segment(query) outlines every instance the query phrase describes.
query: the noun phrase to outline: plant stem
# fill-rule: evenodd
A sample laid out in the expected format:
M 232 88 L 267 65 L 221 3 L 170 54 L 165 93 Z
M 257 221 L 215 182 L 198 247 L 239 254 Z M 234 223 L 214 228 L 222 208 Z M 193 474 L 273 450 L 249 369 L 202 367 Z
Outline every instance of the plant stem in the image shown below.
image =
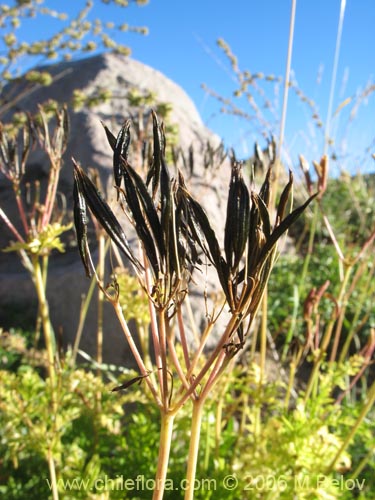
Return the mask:
M 3 210 L 0 207 L 0 217 L 4 222 L 10 231 L 11 231 L 18 241 L 24 243 L 24 239 L 13 224 L 9 219 Z
M 340 448 L 337 452 L 334 458 L 330 464 L 327 470 L 327 474 L 331 472 L 334 468 L 341 455 L 342 455 L 350 443 L 351 439 L 353 438 L 362 422 L 366 416 L 368 412 L 374 404 L 375 400 L 375 380 L 370 388 L 365 401 L 363 405 L 360 413 L 355 423 L 352 427 L 348 435 Z
M 183 318 L 182 314 L 182 310 L 180 305 L 178 305 L 177 310 L 177 316 L 178 324 L 180 335 L 180 341 L 182 346 L 185 364 L 187 370 L 191 369 L 190 368 L 190 361 L 189 357 L 188 346 L 185 331 Z
M 260 361 L 259 365 L 260 371 L 259 381 L 259 385 L 260 391 L 263 384 L 265 377 L 266 358 L 267 344 L 267 323 L 268 303 L 267 286 L 265 292 L 262 299 L 262 311 L 260 333 Z
M 161 389 L 162 396 L 162 400 L 165 410 L 167 410 L 169 405 L 168 400 L 169 400 L 168 387 L 168 380 L 167 351 L 166 321 L 165 320 L 166 311 L 162 310 L 158 311 L 159 327 L 159 335 L 160 345 L 159 343 L 161 359 L 162 367 L 162 385 Z
M 299 283 L 298 294 L 300 296 L 302 295 L 304 287 L 306 286 L 307 273 L 313 251 L 315 235 L 317 227 L 317 223 L 319 214 L 319 207 L 316 202 L 314 209 L 309 235 L 308 247 L 306 255 L 304 259 L 303 267 Z
M 15 194 L 18 211 L 20 216 L 25 234 L 27 235 L 29 231 L 29 229 L 25 212 L 21 197 L 17 189 L 17 191 Z
M 367 272 L 367 262 L 363 261 L 360 267 L 351 281 L 351 285 L 349 291 L 351 295 L 356 287 L 361 292 L 355 303 L 355 310 L 353 318 L 351 322 L 352 326 L 340 350 L 339 362 L 343 362 L 347 355 L 349 350 L 349 348 L 354 336 L 364 324 L 368 321 L 369 313 L 365 314 L 359 321 L 364 304 L 368 297 L 372 295 L 374 290 L 373 284 L 374 282 L 374 267 L 372 264 L 371 270 Z M 364 275 L 366 271 L 367 273 L 366 281 L 363 287 L 358 287 L 358 279 Z
M 161 500 L 163 497 L 168 466 L 173 430 L 173 426 L 175 414 L 161 410 L 161 422 L 160 437 L 158 461 L 157 470 L 155 480 L 155 489 L 153 495 L 153 500 Z
M 162 365 L 160 351 L 159 332 L 155 306 L 150 297 L 148 303 L 150 317 L 150 321 L 151 335 L 155 358 L 155 362 L 157 369 L 157 378 L 158 376 L 160 391 L 163 383 L 162 376 Z M 144 253 L 145 279 L 147 290 L 149 294 L 151 294 L 152 286 L 152 282 L 149 268 L 147 260 L 145 253 Z
M 220 368 L 223 360 L 221 356 L 225 356 L 224 346 L 232 334 L 238 322 L 238 318 L 236 314 L 233 314 L 228 323 L 223 334 L 217 344 L 216 347 L 192 383 L 191 382 L 190 390 L 186 392 L 176 404 L 175 409 L 182 407 L 193 392 L 200 383 L 215 361 L 216 363 L 210 374 L 210 383 L 213 378 L 213 372 L 216 375 Z M 186 378 L 188 379 L 192 374 L 192 370 L 195 365 L 194 358 Z M 207 381 L 205 386 L 205 390 L 211 387 Z
M 82 335 L 85 322 L 90 304 L 96 284 L 96 280 L 95 275 L 91 280 L 90 286 L 86 296 L 82 302 L 80 312 L 79 321 L 76 334 L 72 352 L 72 365 L 75 364 L 80 342 Z
M 46 297 L 43 277 L 40 265 L 39 258 L 36 256 L 33 260 L 33 277 L 39 304 L 39 308 L 43 329 L 45 343 L 47 352 L 48 366 L 48 372 L 53 388 L 55 385 L 55 371 L 54 366 L 56 349 L 55 346 L 55 340 L 50 321 L 48 302 Z
M 318 357 L 314 360 L 314 364 L 311 373 L 310 373 L 308 382 L 306 387 L 304 399 L 304 404 L 306 404 L 315 384 L 317 383 L 319 373 L 319 369 L 324 358 L 331 338 L 334 324 L 334 319 L 330 319 L 322 339 L 319 349 L 319 353 Z
M 102 364 L 103 338 L 103 318 L 104 296 L 99 288 L 98 290 L 98 296 L 97 327 L 97 360 L 98 364 Z M 98 262 L 97 273 L 100 281 L 104 282 L 105 262 L 105 256 L 106 252 L 105 247 L 105 237 L 102 231 L 99 232 L 98 241 L 99 246 L 98 255 Z M 99 369 L 98 376 L 101 376 L 101 373 Z
M 51 221 L 52 213 L 56 198 L 57 188 L 59 180 L 61 165 L 61 161 L 54 162 L 53 158 L 50 156 L 51 165 L 50 169 L 50 173 L 47 187 L 47 191 L 44 205 L 45 209 L 43 216 L 40 221 L 40 230 L 45 227 Z
M 51 449 L 48 449 L 48 463 L 50 475 L 51 482 L 50 486 L 52 490 L 53 500 L 58 500 L 59 498 L 58 490 L 57 486 L 56 473 L 55 464 L 52 451 Z
M 112 302 L 115 311 L 117 316 L 119 320 L 124 334 L 127 340 L 132 353 L 137 364 L 141 374 L 145 376 L 145 381 L 149 388 L 155 400 L 159 407 L 162 407 L 162 402 L 161 402 L 156 389 L 149 377 L 149 372 L 146 368 L 130 331 L 127 323 L 124 317 L 122 309 L 120 304 L 118 300 Z
M 350 479 L 354 480 L 359 476 L 370 460 L 373 454 L 374 453 L 372 448 L 370 448 L 365 456 L 363 457 L 354 471 L 349 477 Z
M 290 369 L 289 373 L 288 382 L 285 398 L 284 405 L 287 410 L 289 409 L 290 398 L 294 384 L 295 377 L 296 373 L 296 369 L 297 367 L 295 362 L 295 358 L 291 360 L 290 365 Z
M 198 457 L 200 436 L 204 404 L 205 398 L 201 398 L 193 401 L 193 409 L 190 434 L 190 439 L 186 480 L 185 500 L 192 500 L 194 496 L 194 486 L 196 474 L 197 461 Z
M 339 308 L 339 315 L 336 322 L 335 332 L 334 336 L 332 349 L 330 358 L 330 362 L 333 363 L 336 358 L 339 345 L 340 338 L 342 331 L 342 326 L 344 321 L 348 297 L 346 296 L 347 288 L 350 276 L 353 269 L 351 265 L 347 267 L 342 284 L 341 283 L 340 293 L 337 301 Z

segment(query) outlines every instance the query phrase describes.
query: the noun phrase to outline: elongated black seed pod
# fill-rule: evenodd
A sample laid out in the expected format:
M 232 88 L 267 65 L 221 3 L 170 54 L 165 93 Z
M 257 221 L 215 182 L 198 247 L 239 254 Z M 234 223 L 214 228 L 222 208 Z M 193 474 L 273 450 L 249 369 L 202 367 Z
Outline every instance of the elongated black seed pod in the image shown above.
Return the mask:
M 77 187 L 83 196 L 88 206 L 98 221 L 113 241 L 138 270 L 144 269 L 140 263 L 133 255 L 123 230 L 117 219 L 108 205 L 102 197 L 96 187 L 82 169 L 74 162 L 74 167 L 78 180 Z
M 78 244 L 79 253 L 85 269 L 87 277 L 91 277 L 92 275 L 90 267 L 87 234 L 87 207 L 85 199 L 79 186 L 80 180 L 75 170 L 74 172 L 74 186 L 73 190 L 74 210 L 74 221 Z

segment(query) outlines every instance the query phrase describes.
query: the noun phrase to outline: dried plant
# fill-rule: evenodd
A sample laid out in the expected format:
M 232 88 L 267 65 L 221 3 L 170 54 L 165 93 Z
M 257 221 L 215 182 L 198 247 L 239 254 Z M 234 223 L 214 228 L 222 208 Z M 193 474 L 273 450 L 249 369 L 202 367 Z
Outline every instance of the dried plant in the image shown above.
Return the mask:
M 154 498 L 162 498 L 167 469 L 174 418 L 180 408 L 190 399 L 193 404 L 192 424 L 187 476 L 189 486 L 185 498 L 192 498 L 203 406 L 208 395 L 221 376 L 229 362 L 243 346 L 257 311 L 273 265 L 278 241 L 313 199 L 314 194 L 300 207 L 285 216 L 293 181 L 291 173 L 277 205 L 275 222 L 272 226 L 269 208 L 271 166 L 258 193 L 246 186 L 240 164 L 233 160 L 228 195 L 223 252 L 203 206 L 189 192 L 181 172 L 172 178 L 165 161 L 165 138 L 162 127 L 153 112 L 153 157 L 144 179 L 131 165 L 128 156 L 130 141 L 130 123 L 128 119 L 116 136 L 105 126 L 105 132 L 113 153 L 113 171 L 119 204 L 134 227 L 142 250 L 140 256 L 128 242 L 125 232 L 109 206 L 81 166 L 74 162 L 74 205 L 75 223 L 80 255 L 88 277 L 95 271 L 87 240 L 87 214 L 88 208 L 113 242 L 128 260 L 148 298 L 152 341 L 155 365 L 146 366 L 123 314 L 116 280 L 108 287 L 97 277 L 98 286 L 113 305 L 141 374 L 123 387 L 144 380 L 161 412 L 161 430 L 159 458 Z M 207 323 L 199 338 L 199 346 L 191 347 L 186 336 L 182 312 L 185 300 L 192 288 L 192 277 L 195 269 L 202 266 L 204 261 L 215 269 L 225 300 L 230 312 L 229 322 L 223 332 L 218 332 L 217 344 L 207 358 L 202 354 L 208 337 L 212 335 L 218 316 L 208 315 Z M 178 329 L 183 355 L 183 363 L 179 359 L 176 352 L 176 328 Z

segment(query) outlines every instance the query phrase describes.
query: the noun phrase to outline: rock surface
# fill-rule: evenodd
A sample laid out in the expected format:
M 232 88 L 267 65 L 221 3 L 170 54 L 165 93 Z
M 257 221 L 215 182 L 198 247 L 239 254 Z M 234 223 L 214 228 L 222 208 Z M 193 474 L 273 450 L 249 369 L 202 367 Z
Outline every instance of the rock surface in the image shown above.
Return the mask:
M 226 208 L 220 203 L 227 191 L 229 176 L 228 163 L 224 163 L 214 176 L 206 172 L 203 166 L 203 151 L 207 142 L 216 147 L 220 142 L 219 138 L 205 127 L 192 101 L 180 87 L 157 71 L 136 61 L 113 54 L 106 54 L 71 63 L 61 63 L 47 68 L 56 79 L 49 87 L 40 88 L 18 102 L 13 112 L 20 109 L 35 112 L 39 103 L 51 99 L 69 103 L 75 89 L 81 90 L 88 96 L 93 95 L 99 87 L 110 90 L 114 97 L 110 102 L 101 104 L 91 109 L 84 109 L 76 113 L 70 112 L 71 131 L 62 171 L 59 189 L 65 194 L 68 205 L 71 209 L 72 177 L 71 157 L 76 158 L 84 168 L 91 167 L 98 168 L 104 181 L 112 175 L 112 155 L 104 133 L 101 120 L 116 134 L 124 120 L 136 112 L 130 107 L 125 95 L 128 90 L 135 88 L 142 94 L 151 91 L 157 96 L 157 101 L 172 104 L 171 122 L 178 124 L 180 147 L 187 153 L 189 146 L 194 146 L 194 172 L 188 184 L 195 197 L 202 199 L 215 228 L 222 229 Z M 47 290 L 53 324 L 58 337 L 62 338 L 65 346 L 73 342 L 76 332 L 82 296 L 88 292 L 89 280 L 85 277 L 77 249 L 67 249 L 65 255 L 52 255 Z M 19 266 L 16 256 L 1 254 L 0 259 L 0 325 L 11 326 L 24 325 L 35 313 L 36 297 L 29 275 Z M 105 309 L 103 361 L 129 365 L 131 358 L 124 338 L 111 307 L 107 304 Z M 93 303 L 90 309 L 80 345 L 83 350 L 91 355 L 95 355 L 96 309 Z M 0 176 L 0 194 L 1 204 L 11 220 L 17 216 L 8 182 Z M 34 177 L 43 177 L 49 168 L 44 153 L 36 150 L 30 157 L 28 169 L 34 169 Z M 1 221 L 1 243 L 2 248 L 9 234 Z M 204 320 L 204 315 L 197 315 L 198 322 Z M 112 189 L 113 200 L 116 195 Z

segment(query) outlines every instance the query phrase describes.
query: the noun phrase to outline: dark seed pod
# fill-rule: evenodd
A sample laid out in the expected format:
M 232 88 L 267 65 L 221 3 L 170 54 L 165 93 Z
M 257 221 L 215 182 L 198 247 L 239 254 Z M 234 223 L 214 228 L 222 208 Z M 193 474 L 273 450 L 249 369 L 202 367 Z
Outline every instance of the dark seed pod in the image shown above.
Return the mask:
M 160 268 L 154 243 L 152 236 L 140 204 L 136 188 L 130 175 L 127 167 L 124 167 L 123 173 L 125 189 L 125 196 L 127 204 L 131 212 L 133 219 L 135 228 L 137 232 L 138 236 L 142 243 L 149 261 L 153 270 L 155 276 L 158 276 Z
M 214 266 L 218 274 L 218 277 L 228 301 L 230 296 L 228 285 L 229 275 L 229 266 L 221 254 L 220 248 L 215 233 L 210 224 L 207 216 L 200 204 L 186 191 L 185 193 L 188 204 L 189 214 L 189 224 L 193 234 L 195 234 L 197 243 Z
M 133 183 L 144 212 L 148 220 L 150 229 L 157 246 L 158 252 L 162 259 L 165 257 L 165 249 L 161 225 L 152 199 L 147 189 L 147 188 L 139 174 L 128 164 L 124 168 L 129 175 Z
M 105 130 L 106 136 L 108 141 L 110 145 L 112 150 L 114 151 L 116 146 L 116 138 L 113 134 L 106 126 L 103 122 L 101 122 Z
M 144 378 L 148 377 L 150 375 L 148 374 L 144 375 L 141 375 L 133 378 L 129 380 L 123 384 L 112 389 L 111 392 L 115 392 L 126 389 L 137 383 L 140 384 Z
M 259 191 L 259 196 L 263 201 L 266 207 L 268 207 L 270 198 L 270 187 L 271 183 L 270 180 L 271 176 L 272 166 L 270 166 L 267 171 L 265 179 Z
M 268 239 L 262 250 L 261 258 L 264 262 L 264 260 L 275 245 L 278 240 L 290 227 L 299 217 L 311 202 L 317 195 L 319 193 L 316 193 L 308 199 L 305 203 L 286 216 L 274 230 Z
M 80 167 L 74 161 L 74 168 L 78 179 L 77 188 L 82 194 L 88 206 L 98 221 L 113 241 L 138 270 L 144 269 L 140 263 L 133 255 L 124 233 L 117 219 L 110 208 L 101 195 L 93 183 Z
M 74 212 L 74 221 L 78 244 L 79 253 L 85 269 L 87 277 L 91 277 L 92 275 L 90 265 L 89 253 L 87 235 L 87 207 L 85 199 L 82 193 L 82 189 L 80 186 L 80 179 L 75 170 L 74 171 L 74 185 L 73 190 Z
M 256 206 L 258 210 L 260 220 L 261 224 L 262 230 L 266 238 L 267 239 L 270 235 L 271 231 L 271 227 L 269 213 L 267 207 L 260 196 L 253 192 L 251 196 L 253 202 Z
M 115 184 L 118 189 L 121 185 L 121 183 L 123 172 L 123 160 L 127 161 L 128 150 L 130 143 L 130 126 L 131 122 L 128 118 L 125 123 L 120 130 L 116 139 L 113 155 L 113 167 Z
M 241 172 L 241 166 L 235 162 L 232 168 L 232 173 L 227 204 L 227 214 L 225 227 L 224 244 L 226 259 L 232 273 L 237 269 L 243 255 L 248 237 L 250 218 L 250 196 L 247 188 L 243 180 Z
M 148 173 L 146 182 L 147 186 L 152 180 L 152 192 L 155 197 L 159 184 L 161 165 L 161 160 L 164 155 L 165 151 L 165 137 L 162 128 L 159 124 L 157 117 L 154 111 L 152 111 L 153 129 L 153 159 Z
M 280 197 L 280 199 L 277 210 L 276 221 L 276 225 L 277 225 L 281 222 L 284 217 L 286 206 L 288 202 L 290 194 L 292 189 L 293 183 L 293 176 L 291 171 L 289 171 L 289 181 L 285 187 Z

